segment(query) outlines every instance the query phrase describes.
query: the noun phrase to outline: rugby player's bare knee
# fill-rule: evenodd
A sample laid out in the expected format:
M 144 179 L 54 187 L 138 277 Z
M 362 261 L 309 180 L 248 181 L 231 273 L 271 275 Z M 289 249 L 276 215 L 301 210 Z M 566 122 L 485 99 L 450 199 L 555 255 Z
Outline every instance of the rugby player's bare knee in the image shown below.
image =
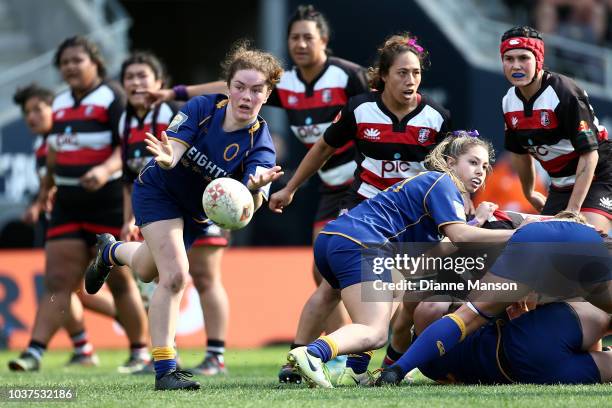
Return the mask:
M 64 291 L 69 293 L 77 289 L 81 281 L 81 277 L 82 271 L 80 272 L 74 268 L 70 268 L 69 265 L 55 265 L 48 267 L 45 277 L 45 284 L 48 291 L 56 293 Z
M 187 284 L 188 280 L 188 271 L 178 268 L 160 276 L 159 285 L 165 288 L 171 292 L 176 294 L 182 292 L 185 288 Z
M 211 290 L 216 285 L 221 283 L 220 271 L 215 270 L 215 266 L 204 260 L 190 263 L 190 267 L 189 272 L 192 278 L 194 285 L 199 292 L 205 292 Z

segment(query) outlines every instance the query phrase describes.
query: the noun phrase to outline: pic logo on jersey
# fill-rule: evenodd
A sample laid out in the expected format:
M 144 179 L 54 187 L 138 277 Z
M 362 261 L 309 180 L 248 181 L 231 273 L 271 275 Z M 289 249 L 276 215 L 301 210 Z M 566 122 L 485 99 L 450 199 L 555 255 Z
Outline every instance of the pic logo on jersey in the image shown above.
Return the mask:
M 550 119 L 549 115 L 547 111 L 541 111 L 540 114 L 540 122 L 543 127 L 546 127 L 550 125 Z
M 601 197 L 600 200 L 600 205 L 603 207 L 608 210 L 612 210 L 612 199 L 611 199 L 608 197 Z
M 579 122 L 578 132 L 585 132 L 589 130 L 590 128 L 587 122 L 583 120 Z
M 296 105 L 298 103 L 298 99 L 297 96 L 293 95 L 289 95 L 287 99 L 287 103 L 290 105 Z

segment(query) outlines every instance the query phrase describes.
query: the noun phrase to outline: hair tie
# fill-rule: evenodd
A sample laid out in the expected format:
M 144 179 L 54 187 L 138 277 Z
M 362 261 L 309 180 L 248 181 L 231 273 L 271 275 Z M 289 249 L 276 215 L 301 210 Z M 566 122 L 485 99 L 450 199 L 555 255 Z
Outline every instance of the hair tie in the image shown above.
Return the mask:
M 412 47 L 419 53 L 423 53 L 424 50 L 423 46 L 422 48 L 419 44 L 418 45 L 415 38 L 410 38 L 407 42 L 408 45 Z
M 480 136 L 478 130 L 474 129 L 472 130 L 459 130 L 453 131 L 452 130 L 451 135 L 455 137 L 460 137 L 465 136 L 477 138 Z

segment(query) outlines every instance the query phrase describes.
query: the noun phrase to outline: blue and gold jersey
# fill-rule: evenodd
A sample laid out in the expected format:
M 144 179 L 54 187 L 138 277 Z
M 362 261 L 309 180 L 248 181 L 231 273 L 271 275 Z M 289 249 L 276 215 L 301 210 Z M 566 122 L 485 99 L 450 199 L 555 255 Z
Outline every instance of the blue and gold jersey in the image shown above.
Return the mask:
M 250 174 L 257 174 L 275 165 L 276 159 L 275 149 L 266 122 L 260 117 L 253 123 L 242 129 L 230 132 L 223 131 L 223 125 L 228 101 L 226 95 L 203 95 L 191 99 L 175 116 L 166 131 L 168 138 L 184 144 L 188 149 L 174 168 L 169 170 L 161 169 L 153 159 L 142 171 L 137 181 L 146 184 L 148 180 L 158 184 L 188 213 L 195 218 L 201 219 L 205 218 L 201 203 L 203 192 L 208 183 L 214 179 L 222 177 L 231 177 L 246 185 Z M 269 185 L 259 189 L 267 199 Z
M 323 229 L 322 234 L 341 235 L 365 247 L 381 246 L 391 242 L 436 242 L 442 239 L 440 227 L 453 223 L 465 223 L 465 211 L 462 196 L 452 180 L 446 173 L 427 171 L 397 183 L 359 205 L 330 223 Z

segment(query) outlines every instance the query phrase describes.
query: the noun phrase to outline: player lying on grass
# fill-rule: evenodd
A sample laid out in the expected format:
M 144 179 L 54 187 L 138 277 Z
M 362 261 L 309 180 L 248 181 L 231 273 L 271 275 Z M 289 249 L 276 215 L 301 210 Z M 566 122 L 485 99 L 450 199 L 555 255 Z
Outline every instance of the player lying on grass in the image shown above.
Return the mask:
M 399 384 L 406 373 L 416 367 L 422 366 L 449 352 L 470 334 L 505 310 L 508 305 L 528 294 L 532 289 L 539 293 L 562 298 L 577 296 L 583 297 L 590 303 L 608 313 L 612 312 L 612 300 L 610 256 L 603 239 L 595 229 L 584 224 L 584 219 L 574 213 L 562 212 L 553 219 L 531 223 L 517 230 L 500 256 L 481 281 L 488 284 L 516 284 L 516 289 L 510 292 L 475 290 L 470 295 L 470 301 L 455 312 L 440 319 L 427 328 L 396 363 L 382 371 L 376 385 Z
M 604 383 L 612 381 L 612 352 L 591 351 L 603 337 L 612 332 L 612 320 L 609 314 L 584 301 L 548 303 L 513 319 L 503 316 L 478 329 L 446 354 L 418 367 L 425 376 L 442 383 L 486 384 L 513 383 L 564 384 L 581 384 Z M 415 312 L 415 332 L 418 337 L 429 324 L 449 313 L 451 302 L 421 302 Z

